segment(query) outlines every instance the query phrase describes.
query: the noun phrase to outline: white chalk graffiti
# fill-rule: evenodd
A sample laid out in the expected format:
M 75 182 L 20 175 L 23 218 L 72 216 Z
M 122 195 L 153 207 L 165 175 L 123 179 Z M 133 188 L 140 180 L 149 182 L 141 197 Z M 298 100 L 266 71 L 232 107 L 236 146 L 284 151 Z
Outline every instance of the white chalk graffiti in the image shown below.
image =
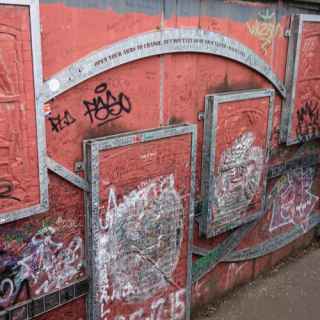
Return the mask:
M 234 284 L 235 280 L 236 282 L 237 277 L 240 273 L 250 262 L 244 262 L 242 263 L 230 263 L 228 267 L 226 278 L 225 285 L 224 284 L 225 289 L 231 289 L 231 288 Z
M 185 303 L 185 299 L 186 289 L 182 289 L 171 293 L 165 298 L 161 298 L 152 302 L 150 310 L 146 312 L 143 308 L 140 308 L 136 311 L 127 316 L 120 315 L 115 317 L 114 320 L 162 320 L 166 319 L 175 320 L 181 320 L 185 319 L 186 310 Z
M 284 176 L 282 176 L 271 192 L 272 208 L 272 216 L 269 228 L 270 233 L 271 232 L 283 226 L 291 224 L 300 226 L 305 233 L 308 229 L 309 223 L 309 217 L 316 204 L 319 199 L 319 197 L 312 194 L 311 190 L 315 173 L 315 168 L 299 168 L 292 170 Z
M 47 232 L 38 234 L 32 238 L 32 243 L 35 248 L 35 252 L 31 253 L 31 255 L 27 256 L 20 262 L 29 267 L 32 262 L 37 261 L 37 268 L 34 273 L 31 269 L 25 271 L 30 274 L 35 284 L 39 284 L 36 294 L 46 293 L 55 289 L 59 289 L 66 285 L 80 270 L 83 264 L 83 260 L 84 256 L 82 239 L 78 236 L 74 237 L 69 243 L 67 247 L 64 247 L 63 243 L 59 242 L 55 242 L 52 238 L 55 232 L 55 228 L 49 227 Z M 38 280 L 45 275 L 47 279 L 42 282 Z
M 214 220 L 221 220 L 225 215 L 229 215 L 235 211 L 238 213 L 246 209 L 251 202 L 260 185 L 260 181 L 263 169 L 264 162 L 263 149 L 254 145 L 255 137 L 252 132 L 246 132 L 236 139 L 231 147 L 225 150 L 222 154 L 219 164 L 218 173 L 216 177 L 215 190 L 215 205 L 213 208 L 213 216 Z
M 127 195 L 124 195 L 121 203 L 117 204 L 115 188 L 109 188 L 107 209 L 100 215 L 100 231 L 98 236 L 97 251 L 95 261 L 98 271 L 98 286 L 102 317 L 107 316 L 110 311 L 107 304 L 115 300 L 121 300 L 127 303 L 132 303 L 147 299 L 169 283 L 175 285 L 171 278 L 171 274 L 175 269 L 178 261 L 183 234 L 183 207 L 181 197 L 175 188 L 173 175 L 156 178 L 141 184 Z

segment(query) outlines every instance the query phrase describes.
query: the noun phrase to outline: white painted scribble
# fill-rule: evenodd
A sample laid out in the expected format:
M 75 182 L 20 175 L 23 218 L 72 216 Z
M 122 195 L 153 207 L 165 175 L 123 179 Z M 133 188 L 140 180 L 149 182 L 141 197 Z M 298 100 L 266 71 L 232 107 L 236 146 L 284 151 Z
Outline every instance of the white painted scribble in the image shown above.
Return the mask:
M 229 216 L 233 211 L 238 213 L 246 209 L 251 202 L 260 185 L 260 181 L 263 169 L 264 162 L 263 149 L 254 145 L 255 137 L 252 132 L 246 132 L 234 141 L 233 145 L 222 153 L 219 164 L 218 173 L 216 177 L 215 190 L 215 205 L 213 208 L 213 217 L 215 221 L 222 220 L 224 216 Z
M 121 203 L 117 204 L 116 190 L 110 187 L 107 192 L 108 202 L 106 210 L 100 214 L 100 231 L 98 236 L 97 251 L 95 261 L 98 271 L 98 286 L 102 317 L 107 316 L 110 311 L 106 305 L 112 301 L 119 300 L 132 303 L 147 299 L 169 283 L 175 285 L 171 276 L 178 262 L 183 233 L 183 207 L 181 197 L 175 188 L 174 175 L 155 178 L 140 184 L 139 186 L 128 194 L 123 196 Z
M 237 277 L 240 273 L 250 262 L 244 262 L 242 263 L 230 263 L 228 267 L 226 279 L 225 284 L 225 289 L 229 289 L 233 286 L 235 281 L 236 281 Z
M 291 170 L 290 172 L 280 178 L 280 179 L 271 192 L 272 208 L 272 216 L 269 228 L 270 233 L 271 232 L 281 227 L 291 224 L 300 226 L 305 233 L 308 229 L 309 223 L 309 217 L 319 199 L 319 197 L 312 194 L 311 190 L 313 183 L 315 172 L 315 168 L 309 167 L 311 168 L 299 168 Z
M 52 238 L 55 232 L 54 228 L 51 227 L 48 234 L 44 234 L 39 238 L 32 238 L 33 244 L 36 248 L 35 252 L 31 256 L 27 256 L 22 260 L 31 262 L 30 258 L 36 258 L 38 261 L 36 273 L 30 273 L 36 284 L 43 273 L 46 275 L 47 279 L 42 282 L 36 292 L 36 294 L 46 293 L 55 289 L 59 289 L 66 285 L 80 270 L 83 264 L 83 260 L 84 256 L 82 239 L 78 236 L 74 237 L 70 242 L 67 247 L 64 247 L 63 243 L 59 242 L 55 242 Z
M 144 308 L 140 308 L 127 316 L 121 315 L 116 316 L 111 320 L 161 320 L 168 319 L 181 320 L 185 319 L 186 309 L 185 303 L 185 299 L 186 289 L 180 289 L 171 293 L 166 297 L 159 298 L 154 300 L 151 305 L 150 311 L 146 312 Z

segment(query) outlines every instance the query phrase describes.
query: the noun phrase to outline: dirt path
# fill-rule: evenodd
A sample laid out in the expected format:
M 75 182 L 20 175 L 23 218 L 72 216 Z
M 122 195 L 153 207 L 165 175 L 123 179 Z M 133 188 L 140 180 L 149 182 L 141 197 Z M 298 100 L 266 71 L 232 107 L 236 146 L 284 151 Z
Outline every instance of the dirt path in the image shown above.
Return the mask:
M 281 265 L 270 272 L 267 276 L 260 278 L 249 284 L 241 288 L 221 301 L 216 305 L 212 305 L 200 315 L 192 319 L 195 320 L 288 320 L 320 320 L 320 249 L 317 244 L 317 247 L 307 251 L 303 257 L 295 258 L 289 258 L 287 263 Z

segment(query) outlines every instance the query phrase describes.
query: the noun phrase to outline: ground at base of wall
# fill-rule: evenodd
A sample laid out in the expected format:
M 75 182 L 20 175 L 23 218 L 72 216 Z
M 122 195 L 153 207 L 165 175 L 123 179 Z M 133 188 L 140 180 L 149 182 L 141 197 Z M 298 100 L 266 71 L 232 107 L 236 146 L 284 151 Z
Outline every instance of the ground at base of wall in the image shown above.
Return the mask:
M 319 320 L 319 313 L 318 308 L 319 302 L 319 298 L 318 294 L 320 285 L 320 241 L 314 241 L 309 247 L 294 254 L 283 260 L 270 271 L 260 276 L 255 280 L 235 290 L 192 317 L 192 320 L 288 320 L 286 319 L 295 320 L 302 319 L 315 320 Z

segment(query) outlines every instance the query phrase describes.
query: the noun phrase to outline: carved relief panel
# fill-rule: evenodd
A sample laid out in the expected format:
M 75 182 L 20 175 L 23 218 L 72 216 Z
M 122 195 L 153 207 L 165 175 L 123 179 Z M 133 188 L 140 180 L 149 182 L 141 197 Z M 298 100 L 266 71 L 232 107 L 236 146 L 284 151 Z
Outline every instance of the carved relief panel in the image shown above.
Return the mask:
M 193 221 L 194 166 L 195 162 L 195 127 L 190 124 L 114 136 L 109 138 L 88 140 L 84 144 L 87 151 L 87 171 L 91 188 L 88 204 L 90 263 L 93 284 L 89 303 L 92 307 L 90 319 L 126 319 L 130 318 L 153 319 L 157 317 L 167 319 L 189 319 L 191 250 L 190 245 Z
M 39 33 L 39 16 L 38 3 L 34 1 L 2 1 L 0 3 L 0 224 L 42 212 L 47 209 L 47 176 L 45 164 L 45 137 L 43 129 L 43 120 L 41 106 L 37 99 L 42 81 L 42 75 Z
M 268 159 L 269 145 L 271 135 L 274 99 L 274 91 L 269 89 L 227 93 L 206 96 L 203 159 L 202 188 L 203 205 L 200 225 L 202 233 L 208 237 L 212 237 L 256 218 L 263 211 L 266 180 L 266 163 Z
M 289 145 L 307 141 L 320 137 L 320 120 L 319 116 L 320 108 L 320 38 L 320 17 L 315 15 L 295 15 L 292 19 L 287 61 L 286 78 L 286 86 L 288 90 L 288 94 L 286 99 L 283 104 L 282 117 L 281 140 Z

